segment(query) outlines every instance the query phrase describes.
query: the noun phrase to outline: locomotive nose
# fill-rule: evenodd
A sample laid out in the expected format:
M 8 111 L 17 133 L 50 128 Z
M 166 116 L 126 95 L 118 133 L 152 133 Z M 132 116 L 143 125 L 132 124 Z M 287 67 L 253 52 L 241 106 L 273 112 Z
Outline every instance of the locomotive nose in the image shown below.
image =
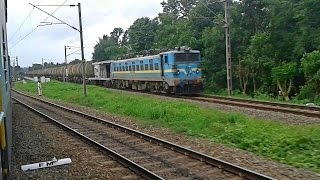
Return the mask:
M 186 69 L 187 74 L 189 77 L 192 73 L 192 67 L 191 66 L 187 66 Z

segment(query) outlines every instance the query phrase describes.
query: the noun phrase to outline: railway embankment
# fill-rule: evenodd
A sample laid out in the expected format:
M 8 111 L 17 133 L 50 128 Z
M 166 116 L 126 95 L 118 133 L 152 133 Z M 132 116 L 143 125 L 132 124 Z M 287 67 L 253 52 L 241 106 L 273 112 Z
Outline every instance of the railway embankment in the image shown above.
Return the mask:
M 259 172 L 264 172 L 273 177 L 284 178 L 283 175 L 289 179 L 311 177 L 317 177 L 315 174 L 320 172 L 320 125 L 316 123 L 311 125 L 297 125 L 280 122 L 270 121 L 262 119 L 250 117 L 243 113 L 227 112 L 211 107 L 204 107 L 198 104 L 194 104 L 179 100 L 161 99 L 153 97 L 113 91 L 107 90 L 101 87 L 92 86 L 88 86 L 88 95 L 85 99 L 82 95 L 81 85 L 55 82 L 43 84 L 43 96 L 48 99 L 87 111 L 90 111 L 136 129 L 142 129 L 150 134 L 163 137 L 167 137 L 167 139 L 220 158 L 228 161 L 232 161 Z M 14 86 L 17 90 L 36 95 L 37 89 L 34 83 L 21 84 Z M 293 166 L 301 169 L 299 171 L 291 167 Z M 306 172 L 306 170 L 312 171 L 316 173 Z

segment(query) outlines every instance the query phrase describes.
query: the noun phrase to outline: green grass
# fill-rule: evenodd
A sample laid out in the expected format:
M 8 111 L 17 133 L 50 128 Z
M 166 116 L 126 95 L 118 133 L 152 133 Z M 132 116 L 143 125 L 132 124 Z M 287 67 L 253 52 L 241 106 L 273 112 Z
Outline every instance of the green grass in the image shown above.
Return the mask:
M 213 142 L 231 145 L 280 162 L 298 167 L 320 172 L 320 125 L 300 126 L 289 125 L 275 122 L 253 119 L 238 113 L 222 112 L 215 109 L 200 107 L 197 105 L 181 101 L 161 100 L 150 97 L 106 90 L 105 88 L 93 86 L 88 86 L 88 97 L 84 98 L 82 94 L 82 86 L 77 84 L 62 83 L 55 81 L 43 84 L 43 95 L 48 98 L 61 100 L 67 102 L 94 108 L 103 111 L 123 115 L 134 118 L 144 124 L 167 128 L 175 132 L 182 133 L 190 136 L 212 140 Z M 27 84 L 18 83 L 14 86 L 18 90 L 36 94 L 37 88 L 35 83 L 28 82 Z

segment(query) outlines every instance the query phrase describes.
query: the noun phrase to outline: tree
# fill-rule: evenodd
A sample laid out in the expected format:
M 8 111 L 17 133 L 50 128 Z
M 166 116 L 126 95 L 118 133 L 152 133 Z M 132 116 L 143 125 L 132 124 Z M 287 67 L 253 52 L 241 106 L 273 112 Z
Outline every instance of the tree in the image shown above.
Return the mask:
M 172 48 L 186 45 L 195 48 L 199 47 L 200 41 L 200 40 L 196 38 L 193 29 L 190 28 L 190 24 L 191 25 L 189 20 L 182 20 L 171 23 L 167 23 L 169 24 L 162 23 L 159 27 L 155 37 L 156 41 L 156 47 L 159 48 L 164 48 L 164 49 L 168 48 Z M 160 18 L 163 19 L 169 18 L 170 20 L 170 16 L 164 16 Z
M 128 43 L 128 30 L 126 30 L 123 35 L 122 38 L 120 45 L 123 46 L 123 45 L 127 45 Z
M 299 96 L 299 99 L 314 99 L 318 97 L 319 99 L 320 91 L 320 51 L 318 50 L 305 54 L 301 60 L 301 64 L 305 79 L 306 79 L 307 83 L 301 88 L 301 92 Z
M 270 43 L 270 37 L 268 33 L 257 33 L 251 37 L 249 46 L 248 47 L 245 53 L 244 58 L 242 61 L 246 61 L 246 66 L 249 70 L 250 77 L 252 80 L 253 92 L 256 92 L 258 88 L 264 84 L 267 84 L 267 86 L 270 86 L 272 82 L 271 75 L 271 70 L 274 63 L 273 55 L 271 49 L 272 51 L 272 46 Z
M 114 59 L 121 54 L 125 54 L 126 52 L 127 51 L 123 48 L 120 48 L 119 44 L 117 42 L 116 43 L 114 38 L 107 36 L 109 35 L 104 35 L 102 39 L 100 37 L 99 39 L 99 43 L 98 41 L 94 48 L 93 59 L 97 61 L 108 60 Z
M 193 7 L 195 7 L 195 6 L 197 2 L 196 0 L 168 0 L 167 2 L 163 1 L 161 4 L 163 8 L 163 12 L 169 15 L 171 15 L 175 17 L 175 19 L 186 18 L 189 14 Z
M 77 59 L 74 60 L 69 63 L 70 65 L 74 64 L 78 64 L 82 62 L 81 60 Z
M 120 38 L 124 31 L 122 28 L 114 28 L 114 29 L 110 34 L 110 39 L 111 37 L 116 44 L 120 44 L 121 42 Z
M 203 44 L 204 48 L 204 58 L 202 64 L 204 71 L 203 69 L 203 74 L 205 82 L 205 87 L 209 90 L 214 92 L 218 92 L 222 89 L 226 87 L 226 75 L 225 52 L 225 45 L 224 34 L 222 26 L 218 26 L 216 27 L 210 28 L 206 28 L 203 33 L 202 39 L 201 40 Z
M 292 62 L 277 66 L 279 67 L 276 67 L 272 68 L 272 77 L 274 81 L 277 85 L 279 89 L 281 94 L 287 102 L 288 101 L 290 100 L 289 96 L 293 86 L 293 80 L 296 75 L 297 75 L 298 71 L 298 67 L 296 63 Z
M 135 21 L 130 27 L 128 30 L 129 43 L 132 47 L 134 51 L 139 51 L 148 50 L 152 48 L 153 48 L 154 44 L 155 34 L 156 31 L 158 26 L 158 22 L 155 20 L 150 20 L 150 19 L 146 17 L 144 18 L 140 18 Z

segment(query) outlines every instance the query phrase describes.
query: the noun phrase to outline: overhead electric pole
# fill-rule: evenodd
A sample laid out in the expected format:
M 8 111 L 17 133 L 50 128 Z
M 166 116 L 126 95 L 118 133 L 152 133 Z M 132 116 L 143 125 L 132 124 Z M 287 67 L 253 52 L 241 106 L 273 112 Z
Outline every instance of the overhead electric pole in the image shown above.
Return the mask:
M 12 72 L 13 78 L 12 76 L 14 82 L 15 80 L 15 62 L 17 61 L 13 60 L 13 74 Z
M 66 55 L 67 51 L 67 47 L 65 46 L 64 46 L 65 60 L 65 69 L 63 73 L 63 82 L 67 81 L 66 80 L 67 72 L 67 53 Z
M 83 84 L 83 92 L 84 96 L 87 96 L 86 87 L 86 83 L 85 66 L 85 60 L 84 53 L 83 36 L 82 24 L 81 11 L 81 5 L 82 4 L 78 3 L 79 20 L 79 30 L 80 34 L 81 48 L 82 64 L 83 65 L 82 68 Z
M 232 94 L 232 69 L 231 52 L 231 48 L 230 31 L 230 0 L 225 0 L 225 31 L 226 49 L 226 60 L 227 78 L 227 86 L 228 96 L 231 96 Z
M 19 76 L 19 70 L 18 57 L 16 55 L 16 71 L 17 77 L 16 77 L 18 80 Z
M 79 3 L 76 5 L 73 4 L 69 5 L 34 5 L 30 3 L 28 4 L 32 5 L 35 9 L 36 8 L 50 16 L 57 20 L 61 22 L 61 23 L 58 24 L 64 24 L 79 32 L 80 34 L 81 47 L 82 61 L 82 67 L 83 85 L 83 93 L 85 97 L 87 94 L 86 86 L 86 82 L 85 63 L 83 40 L 82 20 L 81 15 L 81 4 Z M 58 18 L 51 14 L 38 7 L 39 6 L 57 6 L 61 7 L 62 6 L 66 6 L 73 7 L 78 6 L 79 16 L 79 29 L 78 29 L 71 25 Z M 48 25 L 56 24 L 58 23 L 42 22 L 45 23 L 43 26 Z

